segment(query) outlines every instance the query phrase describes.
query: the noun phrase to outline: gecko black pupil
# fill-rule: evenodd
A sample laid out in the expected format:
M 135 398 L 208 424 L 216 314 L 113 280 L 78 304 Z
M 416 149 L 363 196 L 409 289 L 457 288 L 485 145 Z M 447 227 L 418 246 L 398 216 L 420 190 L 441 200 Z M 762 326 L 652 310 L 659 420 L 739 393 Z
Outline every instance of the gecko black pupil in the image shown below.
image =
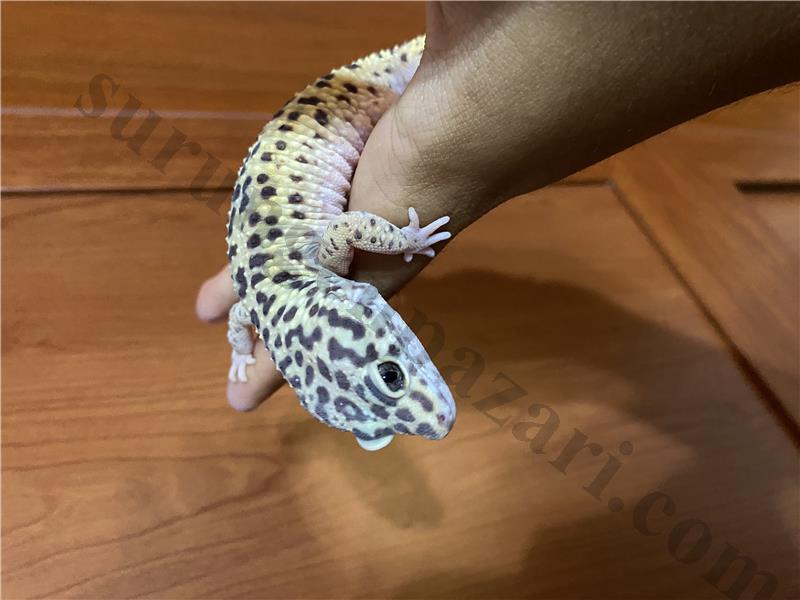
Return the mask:
M 392 362 L 385 362 L 378 365 L 378 371 L 381 378 L 388 388 L 390 390 L 394 392 L 398 391 L 404 386 L 404 376 L 402 371 L 398 365 Z

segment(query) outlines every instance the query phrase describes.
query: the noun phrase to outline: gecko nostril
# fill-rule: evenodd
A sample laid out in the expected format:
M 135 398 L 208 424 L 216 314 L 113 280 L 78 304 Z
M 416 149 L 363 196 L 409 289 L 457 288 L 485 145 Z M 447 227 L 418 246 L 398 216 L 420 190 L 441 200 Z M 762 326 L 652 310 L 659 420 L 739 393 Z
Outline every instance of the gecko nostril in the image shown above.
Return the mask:
M 440 424 L 444 423 L 446 419 L 445 415 L 441 413 L 437 414 L 437 419 Z

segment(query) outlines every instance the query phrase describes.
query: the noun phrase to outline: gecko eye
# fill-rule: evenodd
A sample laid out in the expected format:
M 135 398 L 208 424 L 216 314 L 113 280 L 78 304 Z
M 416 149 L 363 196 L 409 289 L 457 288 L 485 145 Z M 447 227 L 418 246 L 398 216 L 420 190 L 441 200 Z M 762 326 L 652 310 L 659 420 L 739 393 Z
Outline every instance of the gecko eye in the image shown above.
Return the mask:
M 388 390 L 395 393 L 401 391 L 405 386 L 405 376 L 403 371 L 397 363 L 388 361 L 379 364 L 377 368 L 379 376 Z

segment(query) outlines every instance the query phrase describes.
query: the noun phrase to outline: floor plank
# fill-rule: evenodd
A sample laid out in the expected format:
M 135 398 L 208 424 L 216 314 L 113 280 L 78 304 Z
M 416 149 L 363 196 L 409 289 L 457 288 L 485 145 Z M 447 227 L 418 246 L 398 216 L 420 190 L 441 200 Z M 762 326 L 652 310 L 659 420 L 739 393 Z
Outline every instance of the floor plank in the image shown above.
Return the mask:
M 671 140 L 650 140 L 629 150 L 612 164 L 612 177 L 620 195 L 731 342 L 763 379 L 795 427 L 800 423 L 800 291 L 800 263 L 796 253 L 791 252 L 732 183 L 707 170 L 693 168 L 691 156 L 684 155 L 681 146 L 670 145 Z
M 2 221 L 3 283 L 3 583 L 6 597 L 306 597 L 721 598 L 720 592 L 703 579 L 730 543 L 778 578 L 777 598 L 797 592 L 796 452 L 731 358 L 726 347 L 607 186 L 557 187 L 517 199 L 488 215 L 449 245 L 440 258 L 398 297 L 396 304 L 410 322 L 420 324 L 420 313 L 441 326 L 441 350 L 430 325 L 419 330 L 439 365 L 452 375 L 460 412 L 453 434 L 441 443 L 402 438 L 378 454 L 364 454 L 349 436 L 316 424 L 284 389 L 254 414 L 235 414 L 223 405 L 227 352 L 222 328 L 201 326 L 191 316 L 195 287 L 223 258 L 223 219 L 186 194 L 5 199 Z M 577 430 L 621 460 L 622 466 L 598 501 L 584 490 L 608 460 L 582 452 L 562 475 L 552 464 Z M 704 557 L 685 565 L 671 556 L 668 542 L 684 519 L 698 519 L 707 525 L 712 541 Z M 514 436 L 526 433 L 524 423 L 545 421 L 526 412 L 535 403 L 549 406 L 559 423 L 540 455 Z M 663 515 L 657 504 L 646 523 L 660 533 L 645 536 L 634 527 L 634 506 L 655 489 L 675 501 L 675 515 Z M 522 391 L 509 402 L 486 400 L 513 386 Z M 699 529 L 678 546 L 678 556 L 687 558 Z M 617 496 L 625 503 L 621 513 L 608 510 Z M 634 447 L 630 457 L 618 452 L 624 440 Z
M 92 77 L 107 73 L 148 106 L 156 109 L 273 112 L 285 102 L 289 93 L 303 88 L 313 78 L 365 54 L 424 32 L 424 4 L 411 3 L 356 3 L 210 2 L 195 6 L 179 2 L 161 2 L 148 5 L 145 11 L 139 2 L 97 3 L 2 3 L 4 34 L 2 40 L 2 106 L 50 107 L 71 108 L 80 94 L 85 93 Z

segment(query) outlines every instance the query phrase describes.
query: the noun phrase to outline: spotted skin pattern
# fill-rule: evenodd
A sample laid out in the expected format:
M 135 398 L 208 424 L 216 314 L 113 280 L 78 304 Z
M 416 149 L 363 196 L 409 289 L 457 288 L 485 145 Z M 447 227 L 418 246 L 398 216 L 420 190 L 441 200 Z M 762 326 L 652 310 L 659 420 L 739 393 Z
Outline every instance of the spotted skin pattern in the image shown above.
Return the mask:
M 435 231 L 449 220 L 445 216 L 421 228 L 415 210 L 409 209 L 409 225 L 400 228 L 382 218 L 366 212 L 345 212 L 353 173 L 365 143 L 378 119 L 404 90 L 419 64 L 425 37 L 419 37 L 392 49 L 378 52 L 319 78 L 287 103 L 264 128 L 244 160 L 233 193 L 227 231 L 228 251 L 233 285 L 240 300 L 230 310 L 228 337 L 232 347 L 231 381 L 246 381 L 246 367 L 254 362 L 252 328 L 266 346 L 275 364 L 309 413 L 327 425 L 353 433 L 364 447 L 374 450 L 399 433 L 439 439 L 448 434 L 455 418 L 455 405 L 449 389 L 414 333 L 371 285 L 345 279 L 355 248 L 371 252 L 402 255 L 408 262 L 414 254 L 433 255 L 432 245 L 449 237 L 449 233 Z

